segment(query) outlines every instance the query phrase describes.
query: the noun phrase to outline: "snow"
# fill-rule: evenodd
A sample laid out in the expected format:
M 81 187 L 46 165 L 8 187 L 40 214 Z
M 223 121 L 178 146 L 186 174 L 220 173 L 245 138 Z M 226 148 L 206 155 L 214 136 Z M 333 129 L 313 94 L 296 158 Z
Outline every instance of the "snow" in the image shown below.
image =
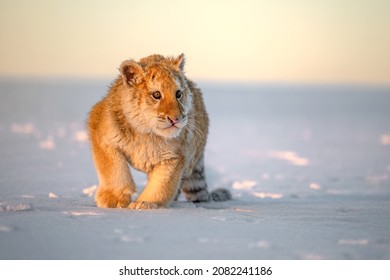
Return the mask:
M 0 206 L 0 212 L 11 211 L 21 211 L 32 210 L 33 208 L 32 204 L 28 203 L 1 203 Z
M 390 135 L 382 135 L 380 141 L 382 145 L 390 145 Z
M 239 182 L 237 181 L 233 183 L 232 187 L 235 189 L 245 189 L 249 190 L 256 186 L 257 183 L 255 181 L 251 181 L 245 180 L 246 181 Z
M 50 192 L 48 196 L 50 198 L 59 198 L 57 197 L 59 196 L 54 193 Z
M 254 192 L 253 195 L 260 198 L 267 198 L 278 199 L 283 197 L 283 195 L 278 193 L 270 193 L 258 192 Z
M 306 166 L 309 164 L 309 160 L 305 158 L 298 156 L 295 152 L 289 151 L 272 151 L 269 153 L 269 157 L 275 158 L 279 159 L 284 160 L 294 165 L 301 166 Z
M 88 187 L 83 189 L 83 194 L 89 196 L 89 197 L 93 197 L 98 187 L 97 185 L 92 185 L 94 186 Z
M 321 186 L 319 184 L 315 183 L 311 183 L 309 187 L 314 190 L 320 190 L 321 188 Z
M 333 85 L 268 85 L 201 83 L 211 123 L 206 153 L 206 170 L 210 189 L 221 187 L 230 188 L 234 199 L 228 202 L 192 204 L 182 198 L 167 209 L 143 211 L 131 211 L 127 209 L 102 209 L 96 207 L 93 198 L 98 184 L 91 157 L 85 123 L 89 109 L 104 95 L 110 81 L 56 80 L 45 81 L 0 79 L 0 259 L 390 259 L 390 125 L 390 88 L 380 87 Z M 145 183 L 146 176 L 133 170 L 135 182 L 140 190 Z

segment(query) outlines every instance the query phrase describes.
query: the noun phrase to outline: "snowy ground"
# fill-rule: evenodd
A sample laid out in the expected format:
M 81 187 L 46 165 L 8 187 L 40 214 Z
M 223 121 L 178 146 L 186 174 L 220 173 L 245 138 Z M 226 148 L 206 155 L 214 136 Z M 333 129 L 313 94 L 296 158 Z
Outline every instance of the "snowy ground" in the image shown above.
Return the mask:
M 56 81 L 44 82 L 1 79 L 0 84 L 0 259 L 390 259 L 390 88 L 349 86 L 247 85 L 200 84 L 203 89 L 211 121 L 211 129 L 206 155 L 207 172 L 210 188 L 225 187 L 231 189 L 234 199 L 228 202 L 196 205 L 182 201 L 175 203 L 168 209 L 141 211 L 96 208 L 92 196 L 97 179 L 92 164 L 84 122 L 90 107 L 105 94 L 109 81 Z M 136 182 L 141 188 L 147 177 L 136 172 Z

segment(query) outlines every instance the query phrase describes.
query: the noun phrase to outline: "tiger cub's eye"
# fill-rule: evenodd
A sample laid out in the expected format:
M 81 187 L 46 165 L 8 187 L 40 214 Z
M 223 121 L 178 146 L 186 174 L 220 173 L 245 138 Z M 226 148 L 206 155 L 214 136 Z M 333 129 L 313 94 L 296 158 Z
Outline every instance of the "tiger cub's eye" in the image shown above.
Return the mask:
M 156 91 L 152 93 L 152 97 L 157 100 L 160 99 L 161 99 L 161 93 L 158 91 Z
M 182 97 L 182 91 L 178 90 L 176 92 L 176 98 L 179 99 Z

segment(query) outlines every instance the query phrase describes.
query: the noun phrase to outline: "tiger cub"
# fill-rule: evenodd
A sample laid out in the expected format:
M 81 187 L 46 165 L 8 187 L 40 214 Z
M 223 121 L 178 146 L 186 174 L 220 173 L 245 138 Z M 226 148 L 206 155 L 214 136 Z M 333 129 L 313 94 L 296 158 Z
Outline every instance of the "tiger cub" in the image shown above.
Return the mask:
M 210 193 L 205 179 L 204 152 L 208 130 L 209 121 L 200 89 L 184 75 L 185 58 L 183 54 L 175 58 L 152 55 L 138 61 L 126 60 L 119 67 L 120 74 L 111 86 L 106 96 L 93 107 L 89 115 L 88 125 L 92 154 L 99 181 L 95 199 L 98 207 L 112 207 L 136 209 L 152 209 L 166 207 L 182 192 L 187 200 L 192 202 L 223 201 L 231 198 L 230 192 L 225 189 L 217 189 Z M 148 181 L 144 189 L 134 201 L 130 198 L 137 192 L 128 164 L 138 170 L 147 173 Z

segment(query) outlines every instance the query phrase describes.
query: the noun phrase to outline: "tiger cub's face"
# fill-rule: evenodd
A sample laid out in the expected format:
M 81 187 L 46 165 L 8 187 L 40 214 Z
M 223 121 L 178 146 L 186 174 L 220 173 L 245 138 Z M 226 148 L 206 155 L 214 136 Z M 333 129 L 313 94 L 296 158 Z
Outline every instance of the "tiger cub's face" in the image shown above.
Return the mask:
M 166 58 L 156 55 L 154 55 L 143 59 L 138 63 L 132 60 L 123 62 L 120 69 L 124 84 L 129 91 L 122 106 L 130 123 L 140 132 L 145 133 L 152 133 L 167 138 L 173 138 L 177 137 L 188 123 L 189 116 L 188 115 L 192 106 L 192 93 L 188 86 L 183 72 L 184 60 L 184 54 L 176 58 Z

